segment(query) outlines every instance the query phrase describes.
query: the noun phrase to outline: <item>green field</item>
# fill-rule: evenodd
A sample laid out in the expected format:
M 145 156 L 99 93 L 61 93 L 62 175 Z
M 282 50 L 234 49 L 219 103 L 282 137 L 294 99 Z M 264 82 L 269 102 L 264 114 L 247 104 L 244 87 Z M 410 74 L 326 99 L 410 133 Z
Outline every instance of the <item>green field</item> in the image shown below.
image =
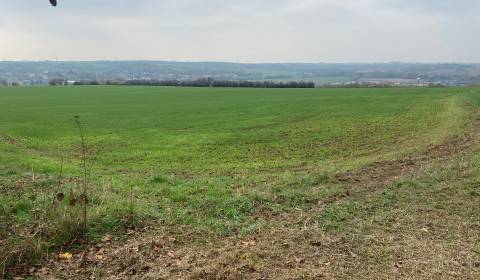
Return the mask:
M 80 87 L 0 87 L 0 203 L 8 225 L 19 225 L 31 230 L 41 220 L 51 219 L 50 208 L 57 192 L 61 192 L 68 196 L 79 196 L 78 178 L 82 176 L 79 133 L 73 120 L 78 115 L 85 132 L 88 146 L 89 194 L 89 238 L 96 239 L 109 232 L 122 232 L 129 214 L 134 212 L 136 225 L 153 222 L 170 227 L 185 226 L 192 230 L 218 236 L 248 236 L 273 225 L 268 216 L 310 210 L 321 202 L 334 200 L 349 188 L 349 184 L 336 179 L 336 174 L 356 171 L 376 162 L 385 162 L 424 153 L 430 148 L 461 136 L 472 129 L 480 96 L 480 90 L 467 88 L 391 89 L 247 89 L 136 87 Z M 53 248 L 72 237 L 71 233 L 65 234 L 65 216 L 59 221 L 52 221 L 54 230 L 43 233 L 42 238 L 48 242 L 40 246 Z M 347 226 L 338 215 L 351 215 L 348 205 L 325 212 L 318 220 L 330 232 Z M 78 205 L 70 209 L 65 199 L 59 206 L 74 219 L 78 214 Z M 22 241 L 18 235 L 12 234 L 5 237 L 12 245 Z M 64 161 L 62 180 L 57 179 Z
M 300 167 L 328 170 L 342 168 L 376 159 L 392 157 L 394 153 L 424 148 L 428 144 L 440 142 L 450 135 L 461 133 L 468 117 L 462 106 L 466 97 L 461 89 L 357 89 L 292 90 L 246 89 L 200 89 L 178 88 L 84 87 L 60 88 L 43 87 L 1 89 L 0 135 L 15 139 L 16 145 L 2 142 L 2 162 L 9 162 L 9 167 L 28 168 L 34 165 L 36 170 L 48 172 L 57 170 L 61 156 L 73 162 L 72 149 L 78 142 L 78 135 L 72 116 L 79 115 L 88 135 L 88 142 L 99 150 L 94 169 L 103 174 L 135 173 L 150 172 L 161 174 L 187 173 L 204 175 L 214 173 L 221 175 L 233 173 L 246 174 Z

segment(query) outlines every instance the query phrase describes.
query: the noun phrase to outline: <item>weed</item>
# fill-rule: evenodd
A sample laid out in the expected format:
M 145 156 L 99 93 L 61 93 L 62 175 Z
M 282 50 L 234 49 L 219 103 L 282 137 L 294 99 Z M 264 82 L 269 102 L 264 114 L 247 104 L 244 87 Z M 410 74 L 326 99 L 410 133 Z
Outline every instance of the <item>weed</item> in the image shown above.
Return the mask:
M 87 232 L 88 221 L 87 216 L 88 218 L 88 194 L 87 161 L 87 151 L 85 135 L 81 124 L 79 116 L 74 116 L 74 120 L 79 132 L 79 134 L 81 141 L 82 168 L 83 174 L 82 191 L 82 195 L 81 200 L 83 204 L 83 219 L 82 224 L 84 234 Z

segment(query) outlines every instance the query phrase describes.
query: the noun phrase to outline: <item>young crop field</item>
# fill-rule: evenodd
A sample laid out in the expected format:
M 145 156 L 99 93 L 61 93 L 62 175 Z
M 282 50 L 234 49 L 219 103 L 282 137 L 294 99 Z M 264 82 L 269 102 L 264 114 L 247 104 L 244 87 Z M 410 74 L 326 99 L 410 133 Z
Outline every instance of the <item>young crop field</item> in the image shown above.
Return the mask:
M 0 213 L 1 223 L 0 276 L 70 277 L 127 279 L 362 279 L 478 279 L 480 275 L 480 163 L 479 124 L 480 88 L 304 89 L 262 89 L 76 86 L 72 87 L 0 87 Z M 87 231 L 83 232 L 83 204 L 87 202 Z M 83 152 L 79 124 L 85 137 L 86 148 Z M 87 195 L 83 193 L 85 176 Z

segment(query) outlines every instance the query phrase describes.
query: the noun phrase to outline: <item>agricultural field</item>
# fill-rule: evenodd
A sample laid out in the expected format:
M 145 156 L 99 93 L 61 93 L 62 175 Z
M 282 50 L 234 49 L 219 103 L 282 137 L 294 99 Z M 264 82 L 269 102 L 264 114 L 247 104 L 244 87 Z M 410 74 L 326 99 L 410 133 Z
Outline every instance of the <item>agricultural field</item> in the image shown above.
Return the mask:
M 480 88 L 306 89 L 254 89 L 82 86 L 70 87 L 0 87 L 0 212 L 2 220 L 0 238 L 0 275 L 69 278 L 81 275 L 85 278 L 140 279 L 348 279 L 480 279 L 480 163 L 479 124 Z M 85 176 L 87 180 L 87 231 L 83 231 L 83 205 Z M 82 132 L 86 143 L 84 151 L 81 142 Z

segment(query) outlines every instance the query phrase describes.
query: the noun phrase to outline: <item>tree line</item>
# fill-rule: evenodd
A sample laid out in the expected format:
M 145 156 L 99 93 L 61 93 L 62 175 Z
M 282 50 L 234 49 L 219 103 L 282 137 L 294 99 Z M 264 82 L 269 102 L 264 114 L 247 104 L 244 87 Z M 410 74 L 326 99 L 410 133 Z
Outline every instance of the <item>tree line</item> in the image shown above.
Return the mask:
M 365 82 L 357 82 L 339 83 L 318 85 L 316 86 L 314 82 L 298 81 L 288 81 L 284 82 L 270 81 L 227 80 L 217 80 L 210 78 L 201 78 L 193 80 L 157 80 L 153 79 L 111 80 L 91 80 L 69 81 L 62 79 L 51 79 L 48 84 L 53 86 L 72 85 L 112 85 L 135 86 L 160 86 L 183 87 L 210 87 L 245 88 L 313 88 L 317 87 L 322 88 L 387 88 L 410 87 L 444 87 L 444 85 L 440 83 L 434 83 L 432 82 L 419 85 L 413 84 L 397 84 L 387 83 Z
M 315 83 L 303 81 L 288 81 L 284 82 L 264 81 L 229 80 L 217 80 L 210 78 L 200 78 L 193 80 L 150 80 L 126 80 L 122 81 L 118 80 L 106 80 L 102 81 L 94 80 L 86 80 L 76 81 L 69 83 L 67 81 L 59 79 L 50 80 L 49 84 L 53 86 L 58 85 L 65 85 L 69 84 L 74 85 L 114 85 L 137 86 L 164 86 L 187 87 L 228 87 L 251 88 L 315 88 Z

